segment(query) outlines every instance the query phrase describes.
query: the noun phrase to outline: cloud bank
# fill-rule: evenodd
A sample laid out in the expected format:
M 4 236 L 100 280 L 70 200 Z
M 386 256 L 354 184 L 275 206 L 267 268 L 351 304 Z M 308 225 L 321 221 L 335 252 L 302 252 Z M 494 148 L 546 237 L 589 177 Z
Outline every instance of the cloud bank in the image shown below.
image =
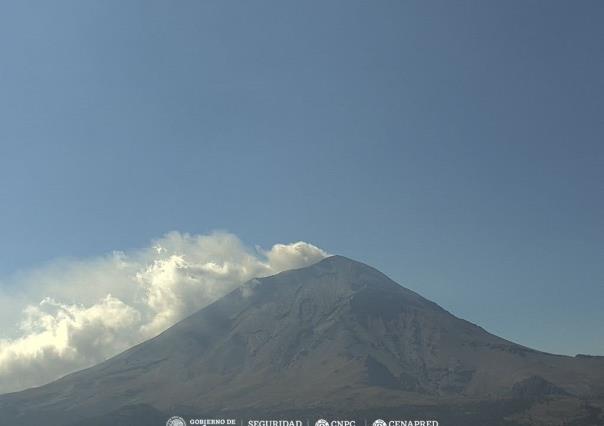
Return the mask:
M 248 280 L 315 263 L 328 255 L 325 251 L 308 243 L 276 244 L 269 250 L 247 248 L 234 234 L 191 235 L 173 232 L 155 241 L 147 248 L 127 253 L 119 252 L 93 259 L 59 261 L 15 278 L 15 282 L 6 287 L 13 289 L 10 293 L 0 293 L 0 306 L 5 314 L 0 317 L 0 393 L 16 391 L 46 383 L 73 371 L 93 365 L 159 333 L 190 314 L 212 302 Z

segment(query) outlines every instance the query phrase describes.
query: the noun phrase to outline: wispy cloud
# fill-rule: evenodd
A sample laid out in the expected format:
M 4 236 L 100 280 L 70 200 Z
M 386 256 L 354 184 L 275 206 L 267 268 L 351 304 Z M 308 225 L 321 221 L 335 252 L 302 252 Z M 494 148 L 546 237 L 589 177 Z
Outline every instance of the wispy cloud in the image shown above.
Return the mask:
M 234 234 L 191 235 L 173 232 L 153 242 L 147 248 L 130 252 L 115 252 L 109 255 L 92 259 L 58 261 L 15 278 L 10 294 L 0 292 L 0 305 L 8 314 L 0 317 L 0 393 L 19 390 L 48 382 L 70 372 L 92 365 L 159 333 L 183 318 L 227 293 L 247 280 L 314 263 L 326 256 L 326 252 L 308 243 L 277 244 L 268 250 L 247 248 Z M 16 315 L 19 319 L 18 325 L 13 322 Z

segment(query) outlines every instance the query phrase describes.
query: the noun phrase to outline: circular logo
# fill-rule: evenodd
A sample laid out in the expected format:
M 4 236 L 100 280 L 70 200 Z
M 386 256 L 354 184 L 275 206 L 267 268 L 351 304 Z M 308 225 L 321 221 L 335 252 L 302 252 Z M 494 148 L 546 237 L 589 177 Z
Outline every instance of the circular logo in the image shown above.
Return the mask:
M 166 422 L 166 426 L 187 426 L 186 421 L 181 417 L 177 416 L 173 416 Z
M 327 420 L 323 419 L 320 419 L 316 421 L 315 426 L 329 426 L 329 422 Z
M 387 426 L 387 424 L 384 420 L 380 419 L 376 419 L 373 423 L 372 426 Z

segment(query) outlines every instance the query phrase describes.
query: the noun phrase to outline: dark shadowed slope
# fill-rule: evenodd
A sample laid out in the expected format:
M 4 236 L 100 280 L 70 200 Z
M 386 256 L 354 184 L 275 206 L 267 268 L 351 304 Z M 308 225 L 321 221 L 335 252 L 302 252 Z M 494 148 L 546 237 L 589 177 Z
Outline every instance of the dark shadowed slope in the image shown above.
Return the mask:
M 388 407 L 395 410 L 402 406 L 452 407 L 489 401 L 531 400 L 515 416 L 519 423 L 543 400 L 573 401 L 572 416 L 598 416 L 598 406 L 604 393 L 604 360 L 598 357 L 576 358 L 546 354 L 503 340 L 468 322 L 455 317 L 435 304 L 400 286 L 375 269 L 340 256 L 333 256 L 309 267 L 251 281 L 154 338 L 94 367 L 71 375 L 42 387 L 0 397 L 0 418 L 35 425 L 42 417 L 46 425 L 75 423 L 90 417 L 102 424 L 104 416 L 128 416 L 127 412 L 136 412 L 138 418 L 149 412 L 166 413 L 177 411 L 201 414 L 222 411 L 240 412 L 245 411 L 268 412 L 332 410 L 346 412 L 353 407 L 356 412 Z

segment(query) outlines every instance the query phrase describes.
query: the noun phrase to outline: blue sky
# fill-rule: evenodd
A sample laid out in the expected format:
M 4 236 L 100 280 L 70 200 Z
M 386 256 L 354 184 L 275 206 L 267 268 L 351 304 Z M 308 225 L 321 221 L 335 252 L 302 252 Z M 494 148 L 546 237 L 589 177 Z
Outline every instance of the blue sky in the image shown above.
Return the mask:
M 4 2 L 0 8 L 0 280 L 61 258 L 86 258 L 141 247 L 173 229 L 194 234 L 222 230 L 233 232 L 251 246 L 302 240 L 370 264 L 456 314 L 516 342 L 552 352 L 604 354 L 604 142 L 604 4 L 600 1 L 565 2 L 315 1 L 278 1 L 108 1 Z

